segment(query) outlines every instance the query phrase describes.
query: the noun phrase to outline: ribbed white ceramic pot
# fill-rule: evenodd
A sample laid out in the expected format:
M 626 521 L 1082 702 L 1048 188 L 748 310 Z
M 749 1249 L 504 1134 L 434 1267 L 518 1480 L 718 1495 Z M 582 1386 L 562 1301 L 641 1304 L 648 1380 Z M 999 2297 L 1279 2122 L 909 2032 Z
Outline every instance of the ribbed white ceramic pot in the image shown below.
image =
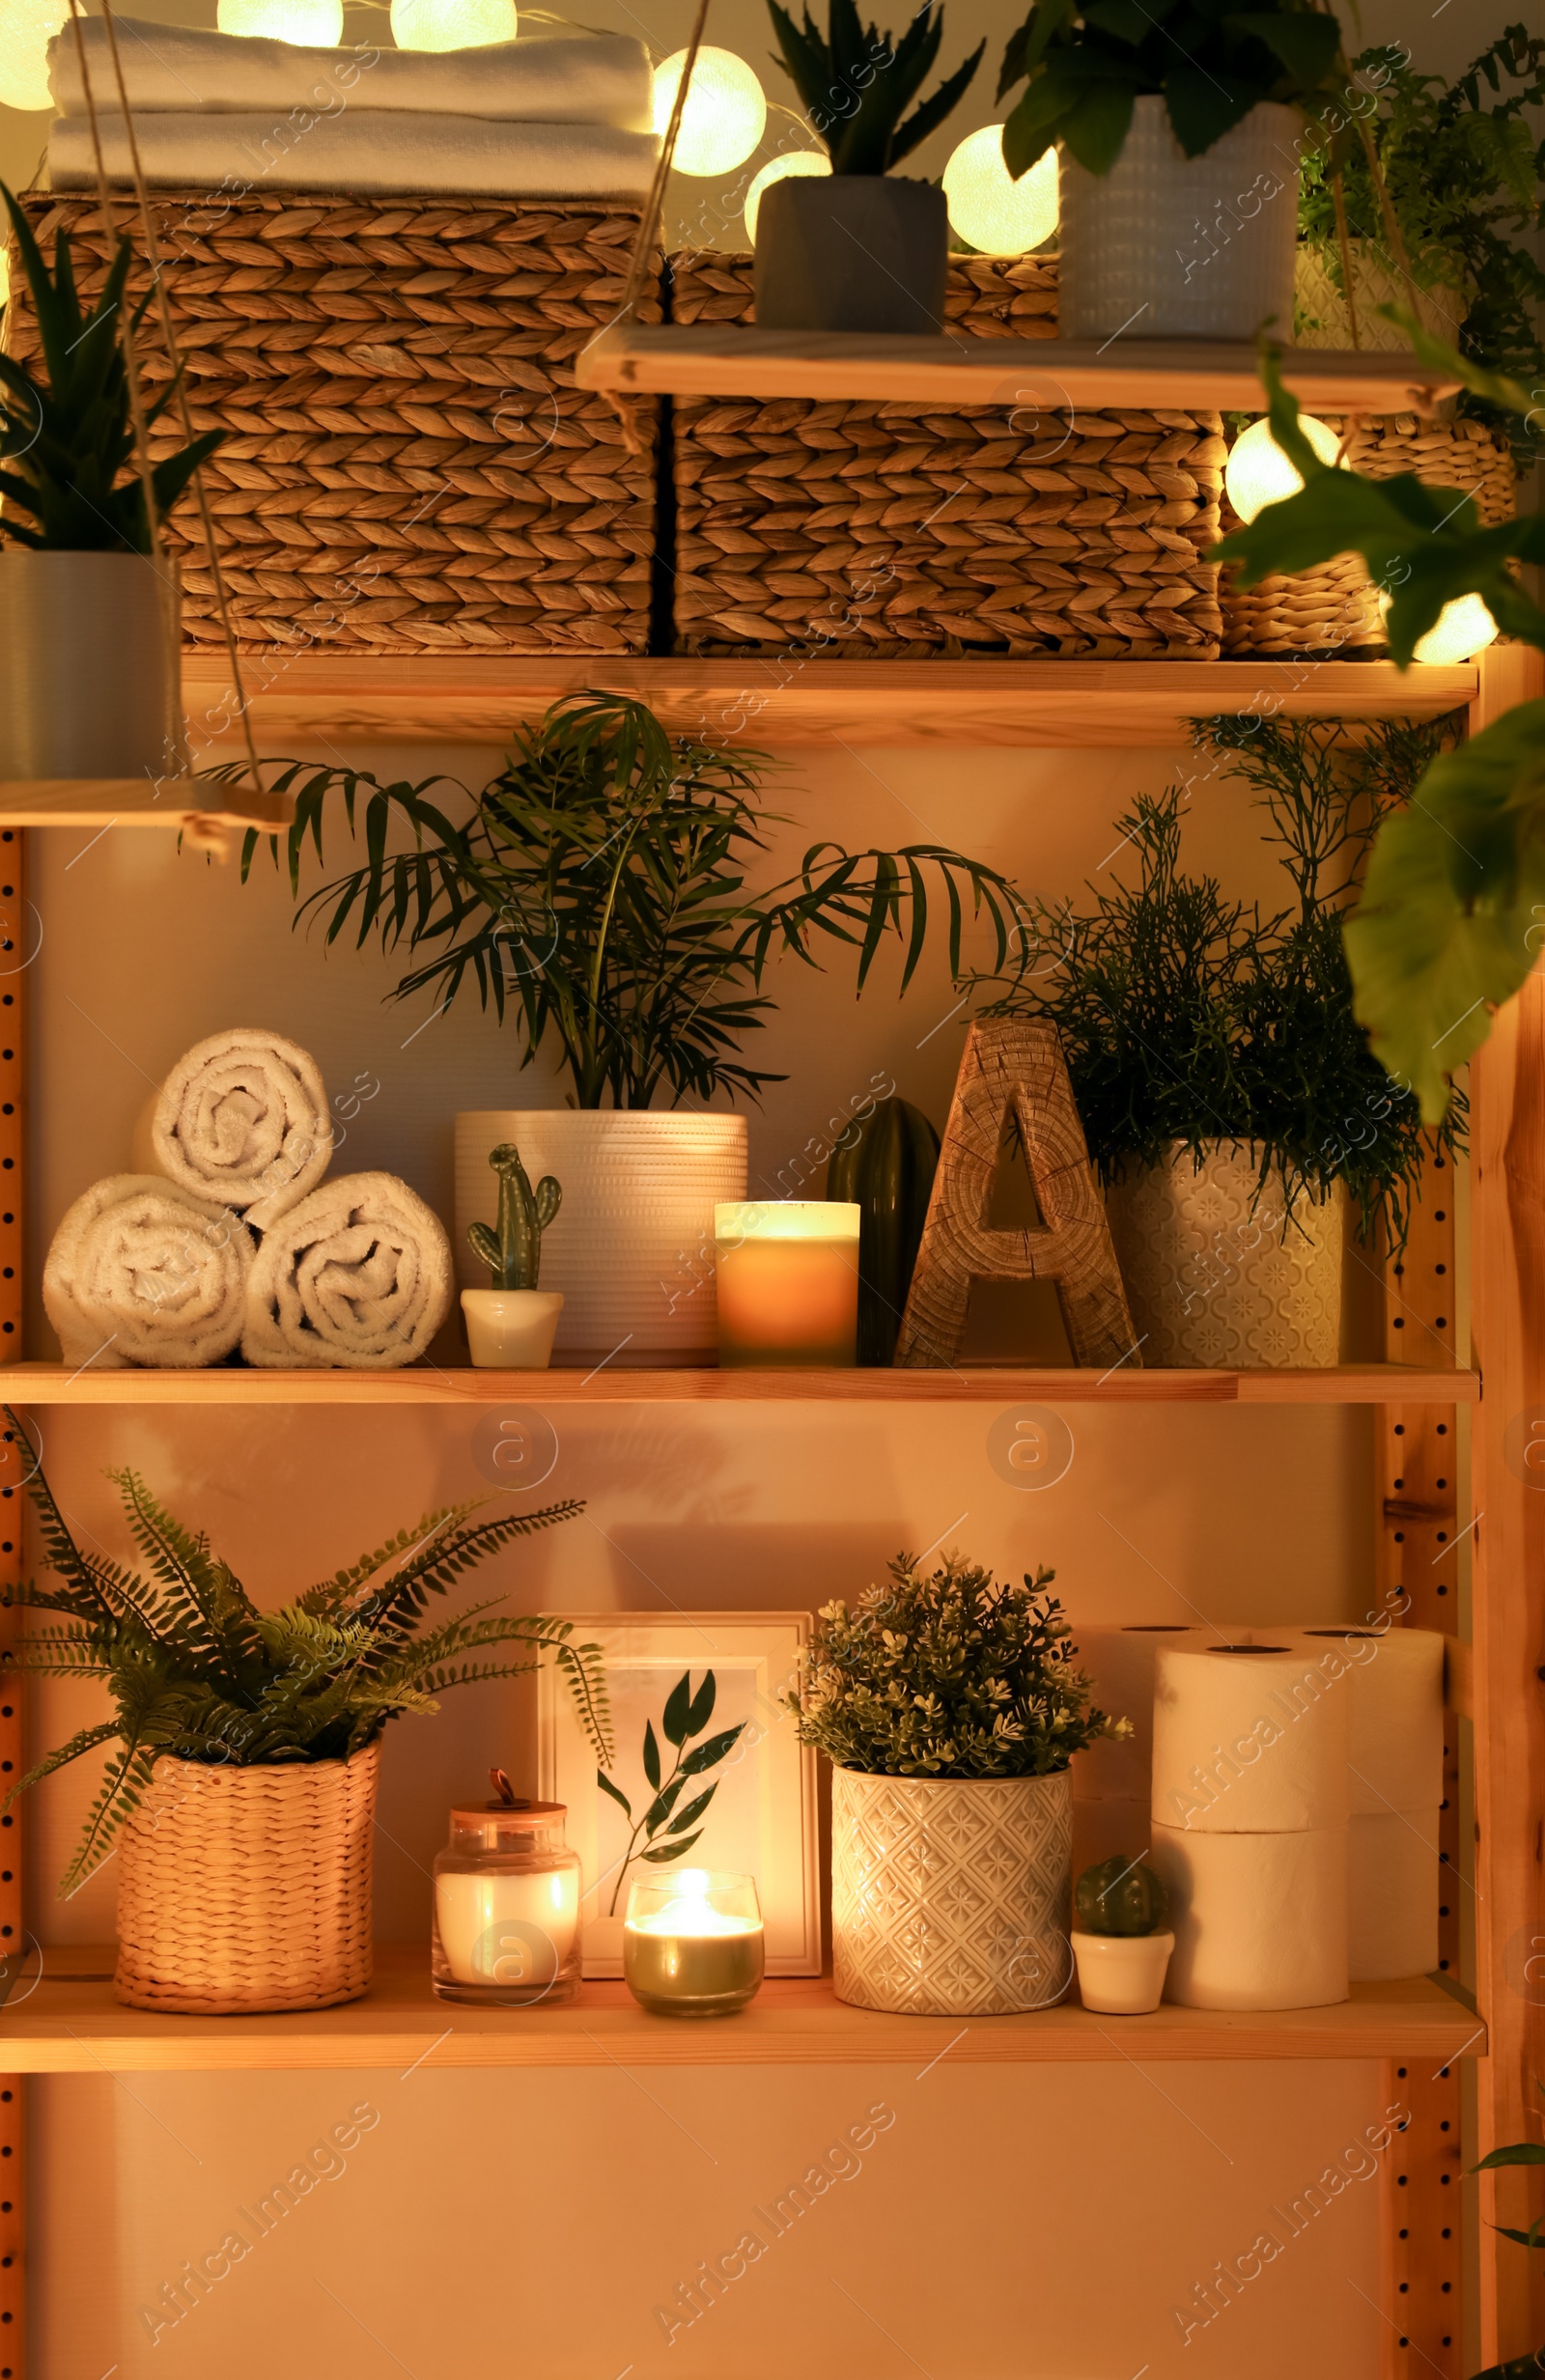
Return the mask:
M 1108 175 L 1094 176 L 1063 150 L 1060 158 L 1059 336 L 1066 340 L 1250 339 L 1271 315 L 1278 336 L 1292 338 L 1299 177 L 1295 141 L 1302 121 L 1292 108 L 1260 103 L 1201 156 L 1188 159 L 1173 132 L 1162 96 L 1139 96 L 1121 154 Z
M 1053 2004 L 1063 1997 L 1070 1981 L 1072 1802 L 1070 1775 L 964 1780 L 877 1776 L 836 1766 L 832 1779 L 832 1920 L 835 1996 L 851 2004 L 895 2012 L 966 2016 L 1010 2013 Z
M 498 1179 L 487 1161 L 493 1146 L 514 1141 L 533 1186 L 543 1174 L 556 1175 L 564 1193 L 558 1216 L 543 1236 L 540 1287 L 564 1295 L 552 1357 L 556 1365 L 590 1365 L 607 1358 L 621 1364 L 693 1365 L 716 1361 L 714 1214 L 716 1203 L 746 1197 L 746 1125 L 744 1116 L 668 1111 L 559 1109 L 464 1112 L 456 1125 L 456 1252 L 459 1286 L 487 1289 L 490 1279 L 467 1246 L 467 1228 L 474 1219 L 496 1223 Z
M 1136 1172 L 1107 1191 L 1107 1215 L 1145 1367 L 1327 1367 L 1339 1360 L 1344 1209 L 1339 1193 L 1319 1204 L 1301 1194 L 1285 1223 L 1282 1177 L 1275 1168 L 1257 1204 L 1258 1154 L 1247 1146 L 1213 1145 L 1198 1166 L 1178 1143 L 1166 1165 Z

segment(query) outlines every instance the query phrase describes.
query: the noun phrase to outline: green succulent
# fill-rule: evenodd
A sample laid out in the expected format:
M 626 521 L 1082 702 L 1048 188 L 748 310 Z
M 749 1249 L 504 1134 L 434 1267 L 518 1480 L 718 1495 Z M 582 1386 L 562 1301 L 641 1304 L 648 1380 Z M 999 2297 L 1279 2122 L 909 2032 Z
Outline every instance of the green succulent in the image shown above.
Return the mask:
M 500 1178 L 496 1227 L 476 1220 L 468 1227 L 468 1241 L 476 1259 L 490 1269 L 492 1288 L 501 1291 L 535 1290 L 539 1287 L 542 1236 L 561 1207 L 562 1190 L 555 1176 L 544 1176 L 533 1190 L 515 1143 L 502 1143 L 492 1148 L 489 1162 Z
M 946 120 L 974 77 L 986 42 L 909 117 L 905 114 L 936 62 L 943 36 L 943 7 L 924 0 L 899 40 L 861 23 L 855 0 L 829 0 L 829 40 L 823 39 L 806 6 L 801 28 L 776 0 L 768 1 L 780 54 L 776 59 L 793 81 L 814 129 L 826 143 L 834 175 L 883 176 L 891 170 Z

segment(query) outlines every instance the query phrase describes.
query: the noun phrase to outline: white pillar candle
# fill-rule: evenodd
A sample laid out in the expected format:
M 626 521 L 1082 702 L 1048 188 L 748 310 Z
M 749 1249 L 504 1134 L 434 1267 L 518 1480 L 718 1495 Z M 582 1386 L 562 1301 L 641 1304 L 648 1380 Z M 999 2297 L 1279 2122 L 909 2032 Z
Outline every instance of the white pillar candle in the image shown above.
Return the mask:
M 728 1366 L 788 1367 L 851 1366 L 856 1364 L 860 1207 L 856 1202 L 731 1202 L 715 1206 L 719 1363 Z

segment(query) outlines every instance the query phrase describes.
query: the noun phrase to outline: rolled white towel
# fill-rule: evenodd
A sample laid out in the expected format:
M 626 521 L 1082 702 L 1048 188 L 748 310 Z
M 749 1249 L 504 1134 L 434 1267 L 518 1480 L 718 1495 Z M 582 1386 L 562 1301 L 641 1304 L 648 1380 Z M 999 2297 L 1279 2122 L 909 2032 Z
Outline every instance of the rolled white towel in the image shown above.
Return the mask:
M 194 1196 L 159 1176 L 129 1174 L 99 1181 L 69 1209 L 53 1239 L 43 1270 L 43 1302 L 61 1342 L 65 1362 L 76 1368 L 197 1367 L 218 1362 L 236 1348 L 244 1325 L 255 1245 L 240 1219 L 225 1207 Z
M 251 1364 L 273 1368 L 298 1365 L 383 1368 L 408 1364 L 424 1354 L 450 1308 L 453 1270 L 449 1239 L 439 1219 L 406 1183 L 384 1172 L 368 1172 L 330 1180 L 267 1231 L 250 1277 L 242 1352 Z
M 530 123 L 585 123 L 637 132 L 652 130 L 652 74 L 647 48 L 637 38 L 616 36 L 531 39 L 445 52 L 330 48 L 114 16 L 129 108 L 134 112 L 335 112 L 343 107 L 501 118 Z M 69 21 L 48 44 L 49 86 L 55 104 L 66 116 L 84 116 L 85 105 L 74 29 Z M 82 18 L 92 88 L 98 108 L 118 105 L 118 88 L 101 18 Z
M 298 1046 L 277 1034 L 255 1028 L 235 1028 L 205 1038 L 171 1069 L 156 1103 L 150 1134 L 154 1162 L 167 1178 L 194 1195 L 244 1212 L 251 1225 L 264 1231 L 312 1190 L 326 1169 L 332 1146 L 329 1102 L 317 1062 Z
M 492 121 L 462 115 L 358 110 L 316 117 L 308 113 L 134 114 L 142 171 L 149 184 L 206 187 L 222 195 L 227 184 L 372 196 L 388 194 L 629 199 L 647 193 L 660 147 L 655 135 L 592 125 Z M 54 189 L 96 186 L 96 164 L 89 122 L 83 117 L 59 117 L 49 128 L 48 166 Z M 99 119 L 104 167 L 111 182 L 131 182 L 132 163 L 121 115 L 103 113 Z

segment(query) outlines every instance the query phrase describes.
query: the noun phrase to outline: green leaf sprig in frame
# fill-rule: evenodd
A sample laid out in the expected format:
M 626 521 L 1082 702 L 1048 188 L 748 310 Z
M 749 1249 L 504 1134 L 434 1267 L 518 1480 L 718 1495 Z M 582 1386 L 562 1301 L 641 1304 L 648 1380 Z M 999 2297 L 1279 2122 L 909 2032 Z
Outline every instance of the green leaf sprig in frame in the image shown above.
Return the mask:
M 745 1730 L 744 1721 L 706 1737 L 716 1703 L 716 1681 L 713 1670 L 706 1671 L 694 1695 L 688 1668 L 670 1691 L 661 1715 L 660 1733 L 675 1757 L 667 1775 L 653 1721 L 646 1721 L 642 1749 L 643 1769 L 654 1798 L 635 1819 L 631 1801 L 604 1769 L 597 1768 L 597 1784 L 624 1812 L 631 1829 L 627 1849 L 618 1868 L 607 1915 L 616 1916 L 630 1868 L 638 1862 L 663 1865 L 683 1859 L 698 1840 L 719 1779 L 681 1802 L 686 1786 L 721 1763 Z

